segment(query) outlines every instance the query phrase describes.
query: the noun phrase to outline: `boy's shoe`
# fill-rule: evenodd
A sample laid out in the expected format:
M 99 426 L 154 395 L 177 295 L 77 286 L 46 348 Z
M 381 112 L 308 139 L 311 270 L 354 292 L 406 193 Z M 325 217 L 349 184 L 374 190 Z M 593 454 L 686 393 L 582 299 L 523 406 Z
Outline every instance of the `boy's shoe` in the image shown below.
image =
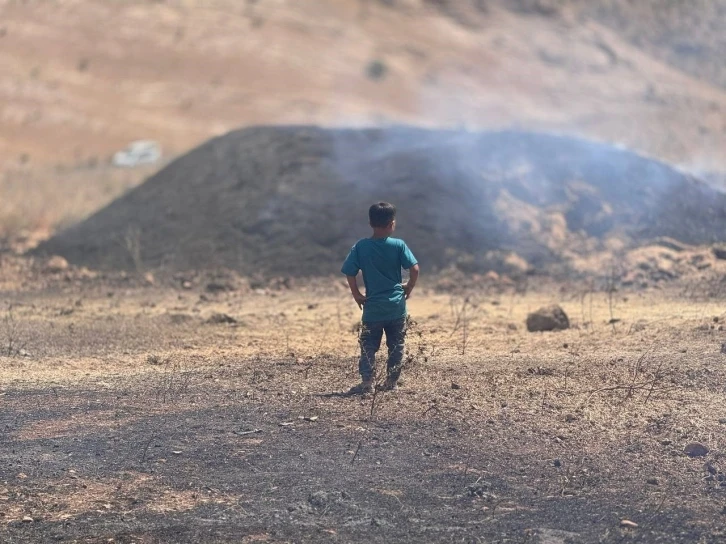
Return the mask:
M 373 381 L 364 381 L 359 384 L 353 387 L 349 391 L 349 395 L 364 395 L 369 394 L 373 392 Z
M 390 378 L 387 378 L 384 383 L 379 386 L 378 389 L 382 391 L 395 391 L 398 389 L 398 385 L 397 381 Z

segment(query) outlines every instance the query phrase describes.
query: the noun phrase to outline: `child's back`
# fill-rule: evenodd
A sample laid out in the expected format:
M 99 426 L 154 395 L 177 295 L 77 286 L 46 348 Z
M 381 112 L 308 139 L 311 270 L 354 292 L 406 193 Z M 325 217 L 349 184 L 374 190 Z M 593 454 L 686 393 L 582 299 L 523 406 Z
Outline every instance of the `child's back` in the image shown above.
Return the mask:
M 356 276 L 361 269 L 366 291 L 363 315 L 363 321 L 382 321 L 398 319 L 406 316 L 406 299 L 402 279 L 402 269 L 409 269 L 417 263 L 416 259 L 403 240 L 390 237 L 383 238 L 368 238 L 359 240 L 352 249 L 342 268 L 342 272 L 348 276 Z
M 351 391 L 363 393 L 371 391 L 375 380 L 375 356 L 385 331 L 389 355 L 387 364 L 388 376 L 384 388 L 394 389 L 401 370 L 404 349 L 406 326 L 406 300 L 415 286 L 418 276 L 418 265 L 416 259 L 403 240 L 390 237 L 395 229 L 395 207 L 391 204 L 382 202 L 371 206 L 369 212 L 370 224 L 374 231 L 372 237 L 360 240 L 354 245 L 340 270 L 346 275 L 354 299 L 363 310 L 363 324 L 360 338 L 361 352 L 359 371 L 362 377 L 362 383 Z M 365 296 L 359 292 L 356 277 L 362 270 L 366 292 Z M 402 283 L 402 268 L 410 270 L 410 279 L 406 284 Z

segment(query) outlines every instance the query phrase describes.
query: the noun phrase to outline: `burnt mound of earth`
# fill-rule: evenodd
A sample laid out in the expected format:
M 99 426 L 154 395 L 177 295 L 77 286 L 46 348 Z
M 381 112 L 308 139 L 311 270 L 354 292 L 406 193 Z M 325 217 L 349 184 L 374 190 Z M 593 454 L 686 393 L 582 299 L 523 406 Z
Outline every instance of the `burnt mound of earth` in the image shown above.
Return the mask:
M 180 270 L 226 267 L 247 275 L 326 275 L 337 272 L 342 259 L 356 239 L 368 235 L 367 208 L 374 201 L 389 200 L 399 207 L 397 236 L 405 238 L 428 270 L 454 265 L 465 271 L 505 268 L 513 262 L 544 271 L 564 271 L 577 256 L 611 247 L 630 248 L 664 236 L 692 245 L 721 241 L 726 223 L 726 195 L 662 163 L 616 147 L 571 137 L 517 131 L 473 132 L 401 127 L 358 129 L 326 129 L 308 126 L 247 128 L 216 138 L 189 152 L 104 209 L 39 246 L 35 253 L 64 256 L 71 263 L 101 269 L 161 268 Z

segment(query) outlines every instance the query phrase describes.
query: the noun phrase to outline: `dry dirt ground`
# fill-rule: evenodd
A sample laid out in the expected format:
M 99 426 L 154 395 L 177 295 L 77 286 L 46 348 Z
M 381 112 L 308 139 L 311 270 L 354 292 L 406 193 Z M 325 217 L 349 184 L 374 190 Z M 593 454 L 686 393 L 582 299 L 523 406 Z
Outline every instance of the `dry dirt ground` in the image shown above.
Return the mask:
M 723 440 L 726 418 L 722 290 L 705 292 L 707 282 L 609 294 L 600 288 L 530 281 L 528 286 L 496 286 L 445 293 L 422 286 L 410 303 L 412 319 L 404 384 L 399 391 L 363 398 L 342 394 L 355 383 L 357 310 L 337 278 L 290 288 L 209 292 L 201 282 L 148 284 L 126 276 L 60 273 L 22 284 L 5 280 L 0 295 L 3 307 L 0 336 L 0 542 L 542 542 L 723 542 L 726 537 L 726 464 Z M 547 302 L 561 302 L 574 327 L 561 333 L 527 333 L 523 326 L 527 312 Z M 710 448 L 707 457 L 689 458 L 682 449 L 695 440 Z M 4 261 L 4 274 L 31 277 L 23 261 Z M 219 311 L 234 318 L 235 323 L 207 323 Z M 637 523 L 637 527 L 621 527 L 622 519 Z

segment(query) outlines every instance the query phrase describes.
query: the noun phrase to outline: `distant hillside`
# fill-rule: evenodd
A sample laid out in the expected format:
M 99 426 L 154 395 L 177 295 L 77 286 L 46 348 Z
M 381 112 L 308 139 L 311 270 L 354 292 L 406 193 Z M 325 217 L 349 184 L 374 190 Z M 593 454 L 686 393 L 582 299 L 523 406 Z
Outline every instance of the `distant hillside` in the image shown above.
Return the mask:
M 233 0 L 169 2 L 86 0 L 82 2 L 0 2 L 0 169 L 56 167 L 102 163 L 114 152 L 136 138 L 158 139 L 167 155 L 179 154 L 212 136 L 251 124 L 308 123 L 340 125 L 400 122 L 454 127 L 464 125 L 486 128 L 519 127 L 572 132 L 623 144 L 676 163 L 720 163 L 726 143 L 726 92 L 723 85 L 725 27 L 724 0 L 683 2 L 606 0 L 321 0 L 240 2 Z
M 603 23 L 635 45 L 653 56 L 698 78 L 726 88 L 726 0 L 631 1 L 627 0 L 576 0 L 574 3 L 583 17 L 590 17 Z

